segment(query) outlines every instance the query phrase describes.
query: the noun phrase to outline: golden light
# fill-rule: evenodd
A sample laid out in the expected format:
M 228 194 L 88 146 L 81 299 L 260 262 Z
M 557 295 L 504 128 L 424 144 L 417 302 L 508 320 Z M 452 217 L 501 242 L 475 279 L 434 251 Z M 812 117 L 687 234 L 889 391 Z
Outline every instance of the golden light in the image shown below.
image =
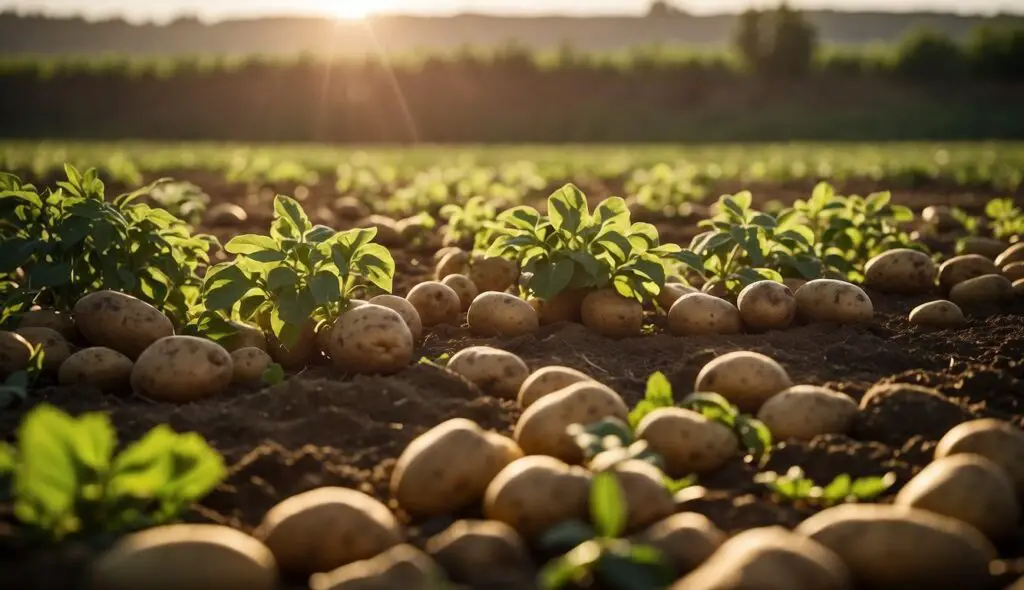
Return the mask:
M 326 14 L 340 20 L 359 20 L 368 17 L 386 7 L 389 2 L 386 0 L 318 0 L 317 4 L 319 9 Z

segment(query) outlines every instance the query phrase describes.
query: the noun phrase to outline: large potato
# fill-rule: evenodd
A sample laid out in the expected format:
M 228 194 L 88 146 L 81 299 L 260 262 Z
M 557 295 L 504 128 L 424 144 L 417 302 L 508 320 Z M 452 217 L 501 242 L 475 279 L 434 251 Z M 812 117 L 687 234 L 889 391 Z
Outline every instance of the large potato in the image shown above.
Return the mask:
M 447 369 L 461 375 L 487 393 L 505 399 L 514 399 L 522 384 L 529 375 L 529 369 L 523 360 L 513 353 L 487 346 L 475 346 L 461 350 L 449 359 Z
M 403 534 L 400 525 L 386 506 L 370 496 L 356 490 L 338 487 L 322 487 L 287 498 L 270 509 L 254 533 L 255 537 L 262 540 L 273 554 L 280 568 L 291 575 L 308 575 L 319 572 L 326 572 L 353 562 L 373 557 L 402 542 Z
M 409 329 L 412 335 L 414 340 L 418 341 L 422 337 L 423 327 L 419 314 L 414 305 L 404 298 L 388 294 L 383 294 L 371 298 L 368 303 L 385 307 L 393 310 L 399 314 L 405 322 Z
M 92 566 L 90 589 L 99 590 L 276 590 L 278 582 L 278 571 L 273 555 L 262 543 L 246 534 L 225 526 L 209 524 L 174 524 L 152 528 L 123 537 L 110 549 L 99 557 Z
M 517 398 L 518 405 L 521 409 L 525 409 L 542 397 L 546 395 L 578 382 L 594 380 L 584 373 L 568 367 L 560 366 L 548 366 L 540 369 L 532 373 L 521 385 Z
M 900 248 L 884 252 L 870 259 L 865 265 L 865 285 L 886 293 L 914 294 L 930 292 L 934 287 L 937 273 L 936 265 L 926 253 L 910 249 Z
M 50 328 L 60 333 L 64 338 L 70 342 L 74 342 L 78 340 L 80 334 L 70 314 L 64 313 L 50 309 L 33 309 L 23 314 L 20 319 L 18 324 L 18 328 Z
M 589 466 L 594 472 L 608 472 L 614 475 L 622 491 L 626 506 L 627 518 L 625 528 L 626 533 L 636 531 L 663 519 L 675 512 L 675 504 L 672 494 L 664 485 L 665 474 L 657 467 L 646 461 L 635 459 L 619 460 L 615 453 L 604 453 L 611 461 L 602 463 L 602 455 L 597 455 Z
M 267 344 L 268 352 L 272 359 L 286 369 L 293 370 L 300 370 L 311 364 L 320 357 L 321 349 L 318 339 L 314 322 L 309 320 L 302 328 L 296 341 L 287 346 L 272 334 L 267 337 Z
M 512 462 L 495 477 L 486 490 L 484 501 L 484 513 L 487 518 L 507 524 L 528 539 L 532 539 L 556 525 L 569 520 L 586 520 L 590 479 L 590 473 L 583 468 L 570 466 L 556 458 L 545 456 L 528 456 Z
M 1007 265 L 1002 268 L 1002 274 L 1009 280 L 1013 282 L 1024 278 L 1024 262 L 1015 262 Z
M 453 290 L 459 298 L 460 302 L 460 308 L 462 312 L 467 312 L 475 299 L 479 294 L 477 287 L 467 276 L 460 274 L 450 274 L 442 279 L 441 282 Z
M 684 512 L 669 516 L 655 523 L 637 535 L 635 541 L 653 547 L 661 552 L 667 562 L 677 574 L 687 574 L 706 561 L 727 540 L 727 535 L 706 516 L 695 512 Z
M 511 527 L 505 523 L 491 520 L 459 520 L 441 533 L 429 539 L 426 543 L 425 549 L 448 573 L 455 581 L 481 588 L 490 587 L 494 584 L 506 584 L 529 575 L 532 565 L 528 550 L 521 536 Z
M 427 281 L 418 284 L 411 289 L 406 298 L 415 308 L 419 315 L 423 328 L 429 328 L 441 324 L 459 325 L 460 321 L 461 309 L 461 302 L 458 295 L 451 287 L 435 281 Z
M 211 341 L 191 336 L 168 336 L 157 341 L 144 351 L 135 362 L 130 379 L 132 388 L 137 394 L 155 401 L 174 403 L 188 403 L 214 396 L 227 390 L 233 378 L 233 367 L 231 355 L 219 345 Z
M 999 256 L 1007 247 L 1006 243 L 997 239 L 980 236 L 970 236 L 963 238 L 960 242 L 960 254 L 977 254 L 993 260 Z
M 684 477 L 695 473 L 700 474 L 717 470 L 737 454 L 739 443 L 733 431 L 721 423 L 710 419 L 697 412 L 681 408 L 670 407 L 657 409 L 646 415 L 636 427 L 636 437 L 647 442 L 651 450 L 663 457 L 666 472 L 673 477 Z
M 782 329 L 788 327 L 792 322 L 796 313 L 796 300 L 790 288 L 780 283 L 767 280 L 753 282 L 743 289 L 738 296 L 737 305 L 743 324 L 754 330 L 763 330 Z
M 72 347 L 60 332 L 50 328 L 40 327 L 30 327 L 26 328 L 18 328 L 15 332 L 26 340 L 34 347 L 41 347 L 43 352 L 42 367 L 44 371 L 57 371 L 60 367 L 72 353 Z
M 435 516 L 453 513 L 480 500 L 490 482 L 499 471 L 523 454 L 514 442 L 496 433 L 485 431 L 472 421 L 462 418 L 455 418 L 440 424 L 412 441 L 399 457 L 392 475 L 390 488 L 392 496 L 403 510 L 414 516 Z
M 693 293 L 699 293 L 698 289 L 679 283 L 666 283 L 661 289 L 656 299 L 659 307 L 667 313 L 678 299 L 686 295 Z
M 794 439 L 803 440 L 810 440 L 822 434 L 847 434 L 859 409 L 857 402 L 848 395 L 821 387 L 810 385 L 797 385 L 784 390 L 766 401 L 757 414 L 757 418 L 767 426 L 776 440 Z
M 684 295 L 676 301 L 670 309 L 668 315 L 668 328 L 672 334 L 680 336 L 689 336 L 719 334 L 736 334 L 742 331 L 742 321 L 740 313 L 736 306 L 724 299 L 703 293 L 694 293 Z
M 995 463 L 979 455 L 957 454 L 941 458 L 928 465 L 900 490 L 894 504 L 922 509 L 956 519 L 974 527 L 992 539 L 1003 539 L 1016 531 L 1020 513 L 1015 486 L 1005 471 Z
M 336 367 L 346 372 L 359 374 L 394 373 L 409 365 L 413 358 L 414 346 L 413 336 L 407 324 L 396 311 L 379 305 L 365 304 L 346 311 L 335 321 L 327 336 L 329 356 Z
M 560 293 L 548 300 L 533 298 L 529 300 L 529 304 L 534 307 L 541 325 L 548 325 L 560 322 L 582 322 L 582 302 L 591 291 L 587 289 L 572 289 Z
M 643 316 L 643 307 L 641 303 L 635 300 L 623 297 L 615 289 L 605 288 L 589 292 L 581 303 L 581 320 L 584 325 L 604 336 L 612 338 L 622 338 L 641 335 Z
M 1007 278 L 999 274 L 989 274 L 965 280 L 953 286 L 949 292 L 949 299 L 960 306 L 996 303 L 1012 299 L 1014 296 L 1012 284 Z
M 536 311 L 529 303 L 511 294 L 490 291 L 481 293 L 474 299 L 467 312 L 467 322 L 472 334 L 485 337 L 514 337 L 536 332 L 539 328 L 539 322 Z
M 764 403 L 777 394 L 793 385 L 784 368 L 771 358 L 758 353 L 747 351 L 735 351 L 718 357 L 704 366 L 698 374 L 695 384 L 695 391 L 719 393 L 744 412 L 755 413 Z
M 74 307 L 73 315 L 76 326 L 87 341 L 96 346 L 102 346 L 116 350 L 133 359 L 137 358 L 150 345 L 160 339 L 174 334 L 174 327 L 170 320 L 152 305 L 124 293 L 106 290 L 89 294 L 81 298 Z
M 588 425 L 609 417 L 614 417 L 626 420 L 629 410 L 622 398 L 612 389 L 592 380 L 573 384 L 540 398 L 523 412 L 515 427 L 514 438 L 527 455 L 548 455 L 569 463 L 580 463 L 584 458 L 581 450 L 567 431 L 568 427 L 574 424 Z
M 119 352 L 105 347 L 91 347 L 77 352 L 69 356 L 60 366 L 58 377 L 59 383 L 63 385 L 75 385 L 93 387 L 107 393 L 125 390 L 129 387 L 133 365 L 131 359 Z
M 949 430 L 942 438 L 935 449 L 936 460 L 949 456 L 965 453 L 979 455 L 992 461 L 1004 469 L 1015 485 L 1019 496 L 1024 500 L 1024 431 L 1007 422 L 995 419 L 980 419 L 962 423 Z
M 780 527 L 766 527 L 747 530 L 724 542 L 715 553 L 694 571 L 671 586 L 671 590 L 852 590 L 854 585 L 849 571 L 837 555 L 817 542 L 794 534 Z
M 260 380 L 266 370 L 273 362 L 270 356 L 264 350 L 254 347 L 247 347 L 230 352 L 233 364 L 233 381 L 237 383 L 242 383 L 255 382 Z
M 808 282 L 796 291 L 797 309 L 800 316 L 809 321 L 816 322 L 832 322 L 844 324 L 870 323 L 873 318 L 873 305 L 869 297 L 860 287 L 844 281 L 831 279 L 817 279 Z
M 520 271 L 518 264 L 514 261 L 496 257 L 487 258 L 477 256 L 471 262 L 468 276 L 477 287 L 480 294 L 488 291 L 505 292 L 518 281 Z
M 5 331 L 0 331 L 0 377 L 5 378 L 9 374 L 26 369 L 30 362 L 33 350 L 31 344 L 23 337 L 13 332 Z
M 260 328 L 243 322 L 230 321 L 229 323 L 236 332 L 224 342 L 221 343 L 230 353 L 240 349 L 253 347 L 261 349 L 265 351 L 270 351 L 265 334 Z
M 451 248 L 438 260 L 435 271 L 435 280 L 441 281 L 449 276 L 458 274 L 463 276 L 466 272 L 469 264 L 470 255 L 466 252 L 458 248 Z
M 917 325 L 945 328 L 959 327 L 967 323 L 961 308 L 954 303 L 946 300 L 937 300 L 924 303 L 914 308 L 909 315 L 910 323 Z
M 939 268 L 939 284 L 946 291 L 950 290 L 953 286 L 969 279 L 989 274 L 995 274 L 999 273 L 999 267 L 991 260 L 983 256 L 975 254 L 968 254 L 954 257 L 941 264 Z
M 1024 261 L 1024 241 L 1020 241 L 1010 246 L 995 259 L 995 265 L 1000 268 L 1014 262 L 1020 262 Z
M 314 574 L 309 579 L 309 590 L 434 590 L 445 587 L 445 575 L 429 556 L 411 545 L 403 544 L 394 547 L 376 556 L 340 567 L 330 572 Z
M 960 521 L 923 510 L 901 506 L 870 504 L 846 504 L 827 509 L 807 519 L 796 528 L 795 532 L 807 536 L 835 552 L 850 570 L 859 588 L 874 590 L 908 589 L 955 590 L 986 587 L 989 577 L 989 562 L 996 558 L 996 551 L 982 533 Z

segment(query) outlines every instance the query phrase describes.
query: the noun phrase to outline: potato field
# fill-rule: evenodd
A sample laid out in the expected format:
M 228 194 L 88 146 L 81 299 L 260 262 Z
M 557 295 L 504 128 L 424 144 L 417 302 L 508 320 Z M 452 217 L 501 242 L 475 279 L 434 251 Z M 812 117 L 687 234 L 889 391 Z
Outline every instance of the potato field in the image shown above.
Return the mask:
M 797 590 L 1024 590 L 1024 143 L 970 143 L 342 148 L 310 145 L 0 142 L 0 457 L 0 586 L 14 590 L 410 590 L 414 589 Z

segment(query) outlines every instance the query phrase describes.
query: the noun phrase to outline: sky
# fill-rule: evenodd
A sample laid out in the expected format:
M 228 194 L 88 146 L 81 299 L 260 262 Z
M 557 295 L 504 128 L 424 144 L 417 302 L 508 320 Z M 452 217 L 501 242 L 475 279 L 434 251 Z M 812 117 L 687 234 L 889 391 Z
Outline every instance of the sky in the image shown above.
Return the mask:
M 296 14 L 314 14 L 348 18 L 356 18 L 373 12 L 394 12 L 414 14 L 449 14 L 461 12 L 511 14 L 640 14 L 646 11 L 650 0 L 0 0 L 0 9 L 70 15 L 83 15 L 93 18 L 120 16 L 133 21 L 165 21 L 181 14 L 197 15 L 205 21 L 244 16 Z M 1005 11 L 1024 12 L 1024 0 L 790 0 L 792 5 L 811 8 L 898 10 L 936 10 L 972 13 Z M 736 11 L 752 4 L 775 4 L 774 0 L 676 0 L 677 5 L 695 13 L 706 13 Z

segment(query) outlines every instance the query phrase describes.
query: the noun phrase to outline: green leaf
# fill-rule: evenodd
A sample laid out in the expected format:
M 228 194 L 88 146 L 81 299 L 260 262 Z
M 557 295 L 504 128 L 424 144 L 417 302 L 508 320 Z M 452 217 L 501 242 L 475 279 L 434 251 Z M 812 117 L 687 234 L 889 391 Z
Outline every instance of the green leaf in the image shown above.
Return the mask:
M 625 200 L 620 197 L 610 197 L 605 199 L 595 207 L 593 218 L 595 224 L 603 226 L 612 226 L 624 229 L 629 226 L 629 210 Z
M 38 406 L 24 418 L 18 432 L 19 463 L 14 483 L 15 513 L 21 522 L 46 528 L 63 526 L 72 513 L 80 482 L 75 450 L 78 440 L 75 420 L 60 410 L 47 404 Z
M 563 258 L 555 262 L 547 261 L 533 266 L 533 275 L 529 282 L 529 288 L 536 297 L 546 301 L 553 298 L 565 290 L 572 280 L 575 269 L 574 261 L 569 258 Z
M 756 458 L 761 459 L 771 449 L 772 443 L 772 436 L 770 431 L 766 425 L 760 421 L 748 416 L 740 416 L 735 422 L 735 429 L 741 445 L 751 454 Z
M 651 374 L 647 380 L 644 399 L 658 405 L 660 407 L 670 407 L 674 405 L 673 393 L 671 384 L 665 375 L 661 371 Z
M 330 303 L 340 301 L 342 297 L 341 292 L 340 278 L 337 275 L 327 271 L 321 271 L 309 279 L 309 288 L 317 305 L 321 306 Z
M 249 255 L 257 252 L 266 251 L 280 251 L 279 244 L 272 238 L 268 236 L 252 234 L 246 234 L 233 238 L 224 246 L 224 250 L 229 253 L 239 255 Z
M 285 223 L 280 228 L 288 228 L 281 233 L 286 237 L 298 239 L 306 234 L 313 226 L 310 222 L 299 202 L 292 198 L 282 195 L 276 195 L 274 202 L 275 222 L 280 221 Z
M 881 477 L 869 477 L 857 479 L 851 484 L 850 495 L 860 500 L 865 500 L 872 499 L 883 493 L 895 484 L 896 480 L 896 474 L 891 472 Z
M 367 243 L 359 248 L 355 261 L 356 271 L 368 281 L 385 292 L 390 293 L 393 288 L 393 279 L 396 267 L 393 257 L 387 248 L 379 244 Z
M 33 266 L 29 272 L 29 280 L 31 285 L 36 288 L 43 287 L 57 287 L 69 284 L 71 280 L 71 265 L 67 262 L 58 262 L 56 263 L 43 263 Z
M 270 386 L 276 385 L 284 381 L 285 375 L 283 367 L 277 363 L 271 363 L 263 373 L 261 379 L 264 384 Z
M 610 472 L 602 472 L 595 475 L 591 482 L 589 501 L 591 517 L 599 536 L 606 538 L 617 538 L 623 533 L 626 522 L 627 510 L 624 494 L 615 474 Z
M 601 557 L 601 546 L 591 541 L 580 545 L 569 553 L 550 562 L 542 568 L 538 576 L 538 580 L 541 590 L 559 590 L 575 582 L 581 581 L 586 578 L 592 565 Z
M 14 472 L 17 461 L 17 453 L 13 446 L 0 440 L 0 477 L 7 476 Z
M 852 480 L 849 474 L 841 474 L 835 478 L 832 482 L 825 487 L 822 492 L 822 498 L 826 503 L 831 504 L 838 503 L 844 501 L 847 497 L 851 495 L 852 487 Z
M 108 485 L 110 494 L 114 497 L 127 496 L 137 498 L 153 498 L 164 487 L 170 483 L 173 469 L 172 452 L 177 440 L 176 434 L 168 425 L 160 425 L 150 430 L 142 439 L 125 448 L 114 460 L 111 479 Z
M 170 484 L 159 490 L 159 496 L 179 505 L 174 508 L 179 511 L 185 505 L 201 499 L 216 487 L 226 477 L 226 470 L 223 459 L 201 436 L 195 433 L 175 434 L 175 441 L 171 448 L 172 470 Z
M 297 286 L 300 280 L 297 272 L 290 267 L 282 266 L 278 266 L 269 271 L 267 278 L 267 289 L 273 292 L 283 289 Z
M 555 231 L 564 231 L 573 235 L 577 234 L 583 225 L 590 222 L 586 198 L 580 189 L 573 184 L 567 184 L 548 197 L 548 217 Z

